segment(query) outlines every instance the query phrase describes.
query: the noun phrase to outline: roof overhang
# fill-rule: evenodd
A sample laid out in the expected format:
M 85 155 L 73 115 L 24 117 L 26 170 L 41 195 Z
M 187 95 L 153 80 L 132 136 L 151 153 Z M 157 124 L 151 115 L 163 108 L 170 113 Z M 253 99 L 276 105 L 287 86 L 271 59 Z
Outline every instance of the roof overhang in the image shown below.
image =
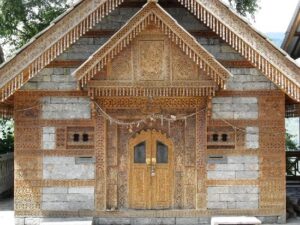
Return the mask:
M 175 44 L 196 64 L 220 87 L 223 88 L 225 84 L 226 79 L 231 76 L 230 72 L 222 65 L 203 47 L 198 43 L 196 39 L 192 36 L 171 17 L 163 8 L 158 5 L 156 1 L 148 1 L 139 12 L 138 12 L 116 33 L 102 46 L 83 64 L 75 71 L 74 71 L 72 75 L 76 76 L 79 83 L 79 87 L 83 87 L 100 71 L 107 65 L 108 61 L 112 59 L 131 43 L 133 39 L 137 36 L 151 24 L 156 26 Z

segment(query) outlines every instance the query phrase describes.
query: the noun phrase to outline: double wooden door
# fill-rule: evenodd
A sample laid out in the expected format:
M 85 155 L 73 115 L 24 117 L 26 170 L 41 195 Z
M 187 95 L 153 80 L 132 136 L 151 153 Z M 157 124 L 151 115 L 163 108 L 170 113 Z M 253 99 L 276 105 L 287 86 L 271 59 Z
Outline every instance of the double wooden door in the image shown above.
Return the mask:
M 173 163 L 173 148 L 172 141 L 160 132 L 153 130 L 149 130 L 147 131 L 143 131 L 134 138 L 129 141 L 130 155 L 130 167 L 129 190 L 130 207 L 134 209 L 165 209 L 170 208 L 172 203 Z

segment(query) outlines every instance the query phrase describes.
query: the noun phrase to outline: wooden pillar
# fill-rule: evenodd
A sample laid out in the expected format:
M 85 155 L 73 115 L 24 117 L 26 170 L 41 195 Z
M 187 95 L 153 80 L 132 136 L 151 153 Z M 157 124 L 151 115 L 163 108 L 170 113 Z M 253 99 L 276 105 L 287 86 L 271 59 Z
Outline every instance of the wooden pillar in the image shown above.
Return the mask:
M 196 122 L 196 159 L 197 181 L 197 209 L 206 209 L 206 163 L 207 133 L 207 111 L 199 108 L 197 109 Z
M 96 118 L 95 136 L 96 136 L 95 142 L 96 144 L 95 148 L 96 162 L 96 178 L 95 201 L 95 206 L 96 210 L 105 210 L 106 208 L 106 120 L 101 116 L 97 115 Z

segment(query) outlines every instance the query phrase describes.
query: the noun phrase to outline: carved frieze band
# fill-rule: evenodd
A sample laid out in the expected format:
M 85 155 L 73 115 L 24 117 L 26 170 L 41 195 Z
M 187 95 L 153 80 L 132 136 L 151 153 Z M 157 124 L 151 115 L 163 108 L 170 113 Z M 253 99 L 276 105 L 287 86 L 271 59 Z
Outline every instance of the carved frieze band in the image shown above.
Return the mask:
M 299 68 L 293 63 L 285 57 L 285 55 L 278 50 L 269 42 L 268 42 L 250 27 L 246 22 L 241 19 L 236 19 L 237 16 L 223 4 L 219 1 L 203 0 L 177 0 L 192 13 L 202 22 L 214 31 L 221 38 L 248 60 L 281 89 L 288 95 L 295 100 L 300 101 L 300 91 Z
M 151 88 L 131 87 L 120 87 L 112 88 L 108 87 L 106 88 L 90 88 L 89 94 L 92 98 L 97 97 L 109 97 L 126 96 L 145 97 L 149 96 L 156 97 L 187 97 L 200 96 L 198 97 L 205 96 L 215 96 L 215 87 L 155 87 Z
M 98 0 L 96 1 L 84 1 L 70 12 L 69 12 L 61 19 L 43 33 L 42 37 L 39 37 L 27 45 L 25 49 L 0 69 L 1 102 L 5 100 L 26 83 L 30 79 L 66 50 L 97 23 L 110 13 L 125 0 Z
M 169 14 L 157 4 L 154 2 L 148 2 L 142 9 L 104 45 L 85 63 L 82 65 L 73 73 L 79 81 L 81 87 L 83 87 L 101 70 L 107 65 L 108 61 L 112 59 L 131 43 L 132 40 L 145 29 L 148 25 L 153 24 L 159 28 L 165 34 L 191 59 L 210 77 L 219 85 L 223 88 L 225 79 L 230 76 L 230 72 L 225 69 L 213 56 L 209 53 L 189 34 L 173 20 Z

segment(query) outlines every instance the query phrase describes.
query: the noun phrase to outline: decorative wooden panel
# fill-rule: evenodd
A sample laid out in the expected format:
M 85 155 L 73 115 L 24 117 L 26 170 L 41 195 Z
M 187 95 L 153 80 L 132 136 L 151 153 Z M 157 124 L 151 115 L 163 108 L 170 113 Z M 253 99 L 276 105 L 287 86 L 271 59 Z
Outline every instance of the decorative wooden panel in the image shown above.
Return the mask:
M 67 127 L 67 149 L 93 149 L 94 147 L 95 136 L 94 133 L 94 127 Z M 74 135 L 77 135 L 78 139 L 79 140 L 74 140 Z M 86 140 L 84 140 L 85 136 L 86 134 Z

